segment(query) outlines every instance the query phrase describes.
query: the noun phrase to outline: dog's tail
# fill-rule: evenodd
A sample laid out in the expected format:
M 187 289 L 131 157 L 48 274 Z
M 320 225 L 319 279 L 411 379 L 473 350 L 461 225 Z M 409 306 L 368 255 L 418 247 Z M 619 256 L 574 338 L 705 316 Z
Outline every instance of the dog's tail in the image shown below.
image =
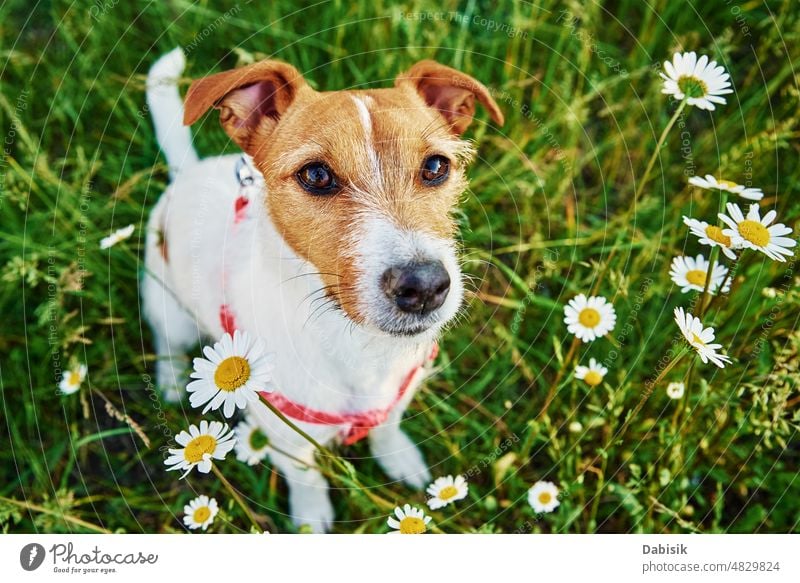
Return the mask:
M 153 65 L 148 73 L 146 97 L 149 110 L 155 127 L 157 140 L 167 160 L 171 178 L 175 177 L 180 171 L 198 162 L 198 155 L 192 144 L 192 136 L 189 128 L 183 125 L 183 103 L 177 87 L 177 82 L 185 67 L 185 59 L 182 49 L 178 47 L 160 58 Z

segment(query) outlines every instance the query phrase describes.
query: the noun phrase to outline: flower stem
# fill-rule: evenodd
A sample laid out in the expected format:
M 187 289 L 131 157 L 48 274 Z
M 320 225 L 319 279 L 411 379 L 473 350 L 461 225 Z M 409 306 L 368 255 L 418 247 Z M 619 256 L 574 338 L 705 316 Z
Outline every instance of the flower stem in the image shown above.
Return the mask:
M 713 268 L 718 254 L 718 249 L 715 245 L 711 250 L 709 257 L 709 263 L 706 274 L 705 279 L 703 292 L 701 294 L 699 303 L 698 316 L 701 319 L 707 307 L 706 299 L 708 295 L 713 272 Z M 708 304 L 710 304 L 709 300 Z
M 263 529 L 256 519 L 252 511 L 242 498 L 238 492 L 224 476 L 216 465 L 212 464 L 212 470 L 217 477 L 228 491 L 243 511 L 254 528 L 259 532 L 263 531 Z
M 710 305 L 712 300 L 710 298 L 706 304 L 706 301 L 710 286 L 714 266 L 719 249 L 716 245 L 711 250 L 708 268 L 705 281 L 704 288 L 700 301 L 699 313 L 698 317 L 702 317 Z M 721 191 L 719 208 L 719 212 L 723 214 L 728 198 L 728 191 Z M 715 292 L 720 294 L 724 284 Z M 717 224 L 720 228 L 722 225 L 721 220 L 718 219 Z M 729 274 L 731 273 L 729 269 Z
M 645 185 L 649 179 L 650 174 L 658 157 L 659 152 L 665 141 L 668 134 L 680 116 L 687 103 L 686 98 L 680 102 L 678 107 L 659 137 L 654 151 L 649 160 L 643 176 L 634 194 L 632 209 L 635 205 Z
M 374 502 L 377 506 L 387 508 L 393 508 L 394 504 L 384 498 L 373 493 L 361 483 L 348 466 L 336 455 L 317 441 L 292 421 L 263 396 L 259 395 L 263 403 L 280 419 L 290 428 L 307 441 L 319 452 L 332 461 L 336 467 L 346 475 L 350 477 L 354 484 L 361 489 L 368 498 Z
M 715 297 L 711 299 L 707 308 L 707 311 L 719 303 L 722 300 L 720 299 L 730 294 L 723 294 L 721 290 L 725 289 L 728 283 L 732 281 L 733 275 L 738 266 L 738 264 L 741 258 L 741 254 L 737 254 L 736 258 L 731 266 L 728 271 L 725 278 L 719 288 L 719 292 Z
M 637 203 L 647 183 L 660 151 L 670 131 L 682 113 L 687 103 L 685 98 L 679 105 L 662 132 L 658 140 L 655 148 L 649 160 L 644 173 L 635 190 L 632 201 L 625 216 L 624 224 L 630 223 L 629 218 L 635 211 Z M 621 242 L 625 229 L 620 228 L 614 245 L 605 262 L 601 272 L 592 290 L 592 295 L 596 294 L 606 274 L 612 260 L 615 256 Z
M 537 420 L 542 418 L 547 412 L 555 396 L 557 388 L 563 378 L 565 373 L 573 358 L 580 341 L 577 337 L 574 337 L 567 355 L 564 361 L 548 391 L 544 405 L 537 416 Z

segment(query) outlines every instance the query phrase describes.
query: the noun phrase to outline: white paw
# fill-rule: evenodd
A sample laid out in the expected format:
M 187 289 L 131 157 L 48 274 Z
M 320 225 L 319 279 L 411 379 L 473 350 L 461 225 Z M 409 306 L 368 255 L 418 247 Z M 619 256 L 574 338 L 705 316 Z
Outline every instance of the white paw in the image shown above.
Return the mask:
M 376 434 L 371 441 L 371 447 L 373 455 L 390 478 L 402 481 L 416 489 L 423 489 L 431 480 L 431 475 L 420 451 L 407 435 L 398 429 Z
M 328 495 L 327 488 L 295 486 L 290 486 L 289 502 L 292 519 L 297 528 L 307 527 L 314 533 L 324 533 L 329 531 L 334 519 L 334 510 Z

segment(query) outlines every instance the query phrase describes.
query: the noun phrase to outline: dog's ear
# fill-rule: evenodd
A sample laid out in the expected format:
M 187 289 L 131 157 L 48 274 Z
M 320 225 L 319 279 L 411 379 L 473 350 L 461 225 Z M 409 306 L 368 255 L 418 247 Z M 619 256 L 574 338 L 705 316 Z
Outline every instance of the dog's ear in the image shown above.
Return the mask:
M 472 121 L 475 111 L 475 98 L 488 110 L 493 121 L 500 126 L 504 124 L 504 116 L 488 90 L 484 85 L 472 77 L 461 72 L 431 60 L 425 60 L 417 63 L 396 78 L 395 85 L 399 87 L 409 84 L 431 108 L 437 109 L 450 125 L 454 133 L 461 135 Z
M 220 110 L 220 121 L 225 131 L 244 151 L 252 154 L 253 137 L 259 135 L 266 136 L 273 130 L 278 120 L 302 90 L 310 89 L 298 71 L 289 64 L 273 60 L 265 60 L 251 65 L 202 78 L 193 82 L 185 98 L 184 125 L 191 125 L 212 107 Z

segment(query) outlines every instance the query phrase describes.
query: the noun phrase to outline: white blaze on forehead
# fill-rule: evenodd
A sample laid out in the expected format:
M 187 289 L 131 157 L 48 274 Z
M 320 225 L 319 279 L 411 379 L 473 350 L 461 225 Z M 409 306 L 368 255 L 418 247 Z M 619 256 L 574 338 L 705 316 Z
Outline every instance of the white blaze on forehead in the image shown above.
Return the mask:
M 380 168 L 377 153 L 375 149 L 372 137 L 372 121 L 370 112 L 368 108 L 373 102 L 372 98 L 368 96 L 363 97 L 351 96 L 356 106 L 361 124 L 363 128 L 364 132 L 365 145 L 374 177 L 376 181 L 380 181 Z
M 365 132 L 366 137 L 371 140 L 372 127 L 371 116 L 368 108 L 367 103 L 372 101 L 368 95 L 364 98 L 356 96 L 351 96 L 357 107 L 360 120 Z

